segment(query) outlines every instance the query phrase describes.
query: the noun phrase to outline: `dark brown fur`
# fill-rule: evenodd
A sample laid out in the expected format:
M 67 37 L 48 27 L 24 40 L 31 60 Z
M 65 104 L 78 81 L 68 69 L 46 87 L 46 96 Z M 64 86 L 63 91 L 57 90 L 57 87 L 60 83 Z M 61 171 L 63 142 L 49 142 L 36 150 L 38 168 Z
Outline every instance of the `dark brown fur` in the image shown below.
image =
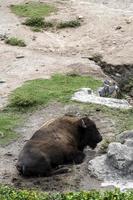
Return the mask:
M 43 176 L 47 176 L 51 175 L 53 170 L 60 165 L 66 164 L 74 162 L 75 163 L 80 163 L 83 161 L 84 157 L 83 149 L 88 145 L 92 148 L 95 148 L 98 142 L 102 141 L 102 138 L 96 127 L 95 123 L 87 117 L 81 118 L 76 117 L 64 116 L 53 121 L 49 124 L 46 124 L 37 131 L 34 134 L 31 138 L 25 145 L 23 149 L 20 153 L 17 165 L 17 168 L 20 173 L 25 176 L 31 176 L 36 175 Z

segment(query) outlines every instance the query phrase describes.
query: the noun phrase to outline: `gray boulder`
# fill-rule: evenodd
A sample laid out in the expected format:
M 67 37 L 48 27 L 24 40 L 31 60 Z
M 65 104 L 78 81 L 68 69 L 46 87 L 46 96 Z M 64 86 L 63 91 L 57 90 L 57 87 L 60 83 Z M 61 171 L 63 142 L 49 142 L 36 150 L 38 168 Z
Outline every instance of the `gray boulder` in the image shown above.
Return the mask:
M 126 131 L 125 131 L 118 135 L 116 139 L 117 139 L 117 141 L 121 143 L 125 143 L 127 139 L 130 140 L 128 139 L 133 140 L 133 130 L 128 130 Z
M 118 142 L 114 142 L 109 144 L 108 149 L 106 154 L 96 157 L 93 160 L 89 161 L 89 163 L 88 167 L 90 175 L 95 177 L 99 179 L 106 180 L 114 180 L 126 178 L 127 180 L 130 179 L 128 178 L 133 179 L 133 141 L 130 137 L 132 134 L 127 133 L 129 134 L 129 138 L 129 140 L 127 136 L 124 144 L 122 144 Z
M 108 149 L 107 153 L 107 157 L 108 161 L 112 167 L 121 171 L 121 173 L 126 174 L 130 173 L 129 172 L 129 169 L 132 164 L 133 166 L 133 146 L 128 146 L 125 144 L 118 143 L 114 142 L 115 143 L 110 143 Z

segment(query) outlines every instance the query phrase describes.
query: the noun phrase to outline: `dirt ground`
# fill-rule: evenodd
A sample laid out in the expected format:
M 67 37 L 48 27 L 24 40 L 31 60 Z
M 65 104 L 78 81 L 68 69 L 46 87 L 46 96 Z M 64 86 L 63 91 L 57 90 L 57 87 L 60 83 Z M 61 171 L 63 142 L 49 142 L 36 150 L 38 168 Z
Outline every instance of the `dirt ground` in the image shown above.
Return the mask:
M 71 111 L 75 116 L 78 112 L 81 116 L 84 112 L 78 107 L 74 107 L 74 112 L 72 111 L 74 106 L 64 106 L 60 104 L 55 103 L 48 106 L 48 107 L 31 115 L 29 113 L 29 120 L 22 126 L 15 130 L 20 134 L 20 138 L 16 141 L 6 146 L 0 148 L 0 183 L 6 184 L 13 185 L 19 188 L 37 188 L 46 191 L 63 191 L 78 190 L 82 190 L 80 189 L 86 190 L 98 188 L 101 189 L 101 182 L 91 177 L 88 172 L 88 161 L 98 154 L 99 154 L 99 147 L 95 150 L 85 149 L 86 156 L 85 161 L 79 165 L 69 165 L 71 172 L 50 177 L 38 178 L 22 178 L 18 173 L 15 167 L 18 155 L 24 144 L 43 123 L 49 120 L 63 115 Z M 101 133 L 104 137 L 108 135 L 108 137 L 115 135 L 115 122 L 111 119 L 104 115 L 98 112 L 93 115 L 89 115 L 89 109 L 86 113 L 88 112 L 89 117 L 94 120 Z
M 7 46 L 1 39 L 0 44 L 0 80 L 6 81 L 4 83 L 0 83 L 0 109 L 7 103 L 10 92 L 27 80 L 39 78 L 50 78 L 51 75 L 55 73 L 63 73 L 76 72 L 80 74 L 87 74 L 104 79 L 106 76 L 97 64 L 86 58 L 97 53 L 102 55 L 105 61 L 112 64 L 133 64 L 133 33 L 133 5 L 132 0 L 62 0 L 52 0 L 52 3 L 58 8 L 58 12 L 55 14 L 48 17 L 48 19 L 63 20 L 74 19 L 79 16 L 83 17 L 82 26 L 78 28 L 61 30 L 51 32 L 49 31 L 45 31 L 41 33 L 33 32 L 28 27 L 21 25 L 23 19 L 14 15 L 9 9 L 9 5 L 23 2 L 27 2 L 27 0 L 8 0 L 0 2 L 0 17 L 1 21 L 0 26 L 0 38 L 4 33 L 8 36 L 15 36 L 24 39 L 27 45 L 25 48 L 17 47 Z M 72 172 L 68 174 L 64 174 L 47 178 L 28 179 L 24 179 L 18 176 L 15 167 L 17 156 L 25 141 L 30 138 L 34 131 L 38 129 L 44 122 L 54 117 L 63 115 L 66 111 L 62 105 L 57 105 L 53 104 L 41 111 L 37 111 L 34 115 L 29 116 L 29 121 L 26 122 L 24 126 L 17 129 L 17 132 L 21 134 L 21 137 L 16 141 L 4 147 L 0 147 L 0 183 L 11 184 L 20 187 L 34 187 L 48 191 L 49 190 L 54 191 L 87 189 L 96 188 L 100 188 L 100 182 L 90 177 L 87 170 L 88 160 L 95 156 L 97 151 L 86 150 L 87 157 L 83 164 L 76 166 L 70 166 Z M 114 133 L 114 122 L 110 121 L 106 116 L 101 116 L 96 114 L 95 116 L 91 116 L 101 128 L 101 133 Z M 110 132 L 107 125 L 107 124 L 112 124 Z M 51 2 L 50 0 L 41 0 L 41 2 Z

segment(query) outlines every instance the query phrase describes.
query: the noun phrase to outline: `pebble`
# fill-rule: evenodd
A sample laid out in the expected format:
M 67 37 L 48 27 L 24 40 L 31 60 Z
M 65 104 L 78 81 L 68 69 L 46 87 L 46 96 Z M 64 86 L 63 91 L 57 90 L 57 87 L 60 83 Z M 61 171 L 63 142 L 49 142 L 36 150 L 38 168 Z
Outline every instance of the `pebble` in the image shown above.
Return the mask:
M 19 55 L 15 57 L 18 59 L 20 59 L 26 57 L 22 55 Z

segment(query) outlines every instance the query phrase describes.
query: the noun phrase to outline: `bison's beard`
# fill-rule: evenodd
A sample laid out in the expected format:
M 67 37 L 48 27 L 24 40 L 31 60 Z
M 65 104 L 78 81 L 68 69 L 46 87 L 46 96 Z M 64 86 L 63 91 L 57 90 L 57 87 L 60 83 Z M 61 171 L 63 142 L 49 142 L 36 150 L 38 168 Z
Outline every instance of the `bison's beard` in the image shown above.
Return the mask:
M 89 147 L 92 149 L 95 149 L 97 145 L 98 144 L 94 143 L 96 144 L 92 143 L 88 145 L 90 146 Z

